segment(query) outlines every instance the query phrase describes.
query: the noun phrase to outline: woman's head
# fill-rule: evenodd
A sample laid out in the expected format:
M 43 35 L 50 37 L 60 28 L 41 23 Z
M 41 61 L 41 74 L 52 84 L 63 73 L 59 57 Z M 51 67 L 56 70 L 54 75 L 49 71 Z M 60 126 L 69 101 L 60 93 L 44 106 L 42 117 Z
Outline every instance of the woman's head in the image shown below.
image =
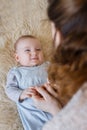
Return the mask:
M 60 45 L 56 47 L 56 48 L 53 53 L 52 63 L 49 69 L 49 79 L 52 84 L 53 84 L 57 84 L 56 87 L 53 85 L 54 89 L 56 89 L 57 92 L 58 90 L 58 97 L 62 100 L 63 104 L 66 104 L 68 101 L 73 95 L 87 79 L 86 73 L 87 73 L 87 31 L 87 0 L 49 0 L 48 15 L 49 18 L 54 25 L 55 27 L 55 32 L 59 31 L 62 36 L 62 40 L 60 41 Z M 58 36 L 57 33 L 54 33 L 56 37 Z M 60 87 L 58 88 L 57 86 L 59 85 Z
M 60 31 L 61 34 L 63 38 L 67 38 L 67 36 L 75 34 L 79 32 L 86 31 L 87 31 L 87 0 L 48 0 L 49 2 L 48 12 L 48 16 L 51 21 L 52 22 L 53 22 L 56 29 L 56 31 Z

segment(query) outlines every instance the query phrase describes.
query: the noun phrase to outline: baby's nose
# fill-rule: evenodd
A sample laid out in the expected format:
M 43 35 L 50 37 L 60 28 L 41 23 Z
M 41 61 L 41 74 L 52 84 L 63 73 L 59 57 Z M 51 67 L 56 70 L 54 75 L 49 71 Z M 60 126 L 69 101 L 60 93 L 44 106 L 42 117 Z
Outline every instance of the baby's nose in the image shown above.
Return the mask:
M 36 55 L 38 53 L 36 51 L 32 51 L 31 53 L 32 55 Z

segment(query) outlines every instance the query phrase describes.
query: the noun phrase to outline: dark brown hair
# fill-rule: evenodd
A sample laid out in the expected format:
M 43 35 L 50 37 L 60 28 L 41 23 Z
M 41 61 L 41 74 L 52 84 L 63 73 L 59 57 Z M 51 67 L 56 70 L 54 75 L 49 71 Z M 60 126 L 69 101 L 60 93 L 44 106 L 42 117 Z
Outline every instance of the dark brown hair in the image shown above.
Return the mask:
M 60 30 L 64 37 L 65 35 L 65 37 L 69 34 L 73 32 L 76 32 L 74 33 L 87 29 L 87 0 L 65 0 L 67 1 L 61 0 L 49 0 L 48 15 L 49 19 L 54 22 L 54 23 L 56 27 L 56 29 L 60 29 Z
M 87 82 L 87 0 L 49 0 L 48 15 L 49 19 L 54 23 L 57 30 L 61 30 L 60 31 L 63 37 L 63 39 L 61 42 L 59 47 L 57 47 L 57 49 L 52 52 L 53 57 L 52 59 L 52 63 L 49 69 L 49 79 L 52 84 L 53 84 L 52 87 L 58 91 L 58 97 L 63 105 L 65 105 L 77 91 L 86 80 Z M 60 87 L 57 88 L 57 85 L 58 86 Z M 55 86 L 54 84 L 56 84 L 56 87 Z

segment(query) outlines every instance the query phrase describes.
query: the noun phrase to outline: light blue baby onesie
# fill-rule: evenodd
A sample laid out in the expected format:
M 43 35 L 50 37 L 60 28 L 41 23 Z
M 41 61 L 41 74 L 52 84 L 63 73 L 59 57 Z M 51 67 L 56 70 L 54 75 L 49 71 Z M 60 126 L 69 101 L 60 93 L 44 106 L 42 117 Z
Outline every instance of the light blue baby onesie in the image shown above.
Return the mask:
M 45 83 L 47 82 L 47 69 L 49 64 L 50 63 L 46 62 L 41 65 L 32 67 L 15 67 L 10 70 L 7 76 L 6 93 L 10 99 L 16 102 L 19 114 L 23 124 L 25 130 L 41 130 L 43 125 L 44 125 L 44 123 L 48 121 L 48 120 L 52 118 L 52 115 L 48 113 L 38 109 L 34 106 L 33 100 L 30 98 L 26 98 L 23 102 L 19 102 L 19 97 L 22 91 L 27 88 L 30 87 L 35 86 L 39 86 L 39 87 Z

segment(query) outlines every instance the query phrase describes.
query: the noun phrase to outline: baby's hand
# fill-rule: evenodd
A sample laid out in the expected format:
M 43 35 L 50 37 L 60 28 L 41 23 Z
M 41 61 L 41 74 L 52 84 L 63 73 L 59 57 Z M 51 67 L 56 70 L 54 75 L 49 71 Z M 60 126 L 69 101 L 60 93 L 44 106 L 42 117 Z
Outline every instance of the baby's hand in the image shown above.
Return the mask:
M 32 97 L 32 94 L 35 94 L 36 91 L 32 88 L 34 87 L 29 88 L 31 87 L 28 88 L 24 90 L 23 91 L 20 96 L 19 99 L 19 101 L 22 101 L 27 98 Z
M 39 88 L 36 86 L 31 88 L 30 88 L 32 92 L 32 96 L 30 97 L 35 96 L 39 98 L 42 99 L 43 97 L 37 90 L 36 88 Z M 43 87 L 42 85 L 41 87 Z

